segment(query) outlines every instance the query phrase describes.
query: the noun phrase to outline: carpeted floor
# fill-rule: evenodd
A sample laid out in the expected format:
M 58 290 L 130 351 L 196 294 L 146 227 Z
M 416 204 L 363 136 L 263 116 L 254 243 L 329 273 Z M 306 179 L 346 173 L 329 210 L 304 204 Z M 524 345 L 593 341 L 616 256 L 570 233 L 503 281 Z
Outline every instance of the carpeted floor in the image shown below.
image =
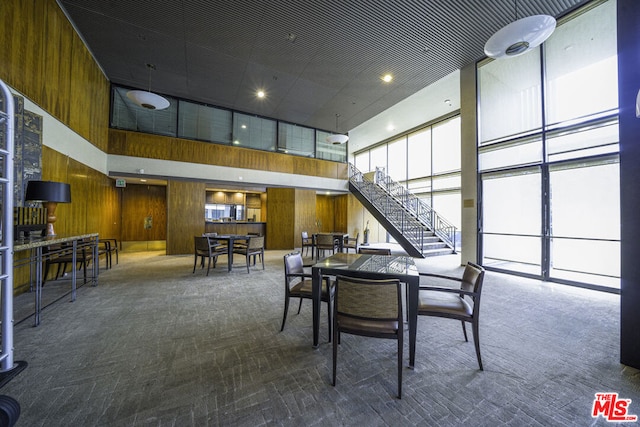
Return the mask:
M 266 251 L 266 271 L 254 266 L 248 275 L 240 257 L 231 273 L 227 272 L 225 258 L 207 278 L 201 269 L 192 274 L 193 256 L 166 256 L 158 252 L 120 253 L 120 263 L 100 275 L 98 287 L 82 286 L 74 303 L 66 297 L 45 308 L 38 328 L 29 318 L 15 327 L 15 360 L 26 361 L 29 366 L 1 389 L 0 393 L 15 397 L 23 408 L 17 426 L 335 426 L 342 425 L 365 426 L 409 425 L 432 426 L 581 426 L 610 424 L 602 417 L 591 418 L 594 397 L 596 392 L 617 392 L 620 398 L 632 399 L 628 413 L 640 415 L 640 371 L 619 364 L 619 296 L 487 272 L 482 302 L 480 331 L 484 370 L 479 372 L 472 341 L 465 344 L 459 322 L 443 319 L 419 318 L 415 370 L 404 368 L 402 401 L 396 398 L 396 342 L 343 335 L 339 353 L 337 386 L 331 386 L 331 346 L 327 341 L 326 308 L 323 303 L 320 348 L 312 349 L 311 303 L 306 301 L 299 316 L 292 307 L 284 332 L 280 332 L 284 295 L 282 251 Z M 421 270 L 460 275 L 459 257 L 455 255 L 418 261 Z M 16 311 L 30 304 L 31 294 L 16 298 Z

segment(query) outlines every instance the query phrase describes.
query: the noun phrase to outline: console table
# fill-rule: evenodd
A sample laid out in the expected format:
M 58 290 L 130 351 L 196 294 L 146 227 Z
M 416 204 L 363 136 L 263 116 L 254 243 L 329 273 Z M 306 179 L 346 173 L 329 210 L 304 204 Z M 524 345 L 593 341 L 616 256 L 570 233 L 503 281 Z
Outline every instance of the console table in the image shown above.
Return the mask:
M 71 301 L 75 301 L 76 297 L 77 263 L 77 254 L 79 249 L 91 250 L 93 262 L 92 265 L 92 272 L 90 280 L 93 286 L 97 286 L 99 273 L 98 262 L 98 233 L 92 233 L 83 235 L 69 236 L 54 236 L 30 240 L 16 241 L 13 247 L 14 253 L 22 251 L 30 251 L 29 256 L 19 260 L 15 260 L 14 267 L 29 265 L 31 269 L 35 263 L 35 287 L 31 287 L 35 289 L 34 297 L 35 299 L 34 322 L 34 326 L 40 325 L 40 313 L 42 309 L 42 285 L 43 281 L 42 272 L 42 268 L 43 264 L 47 259 L 51 259 L 63 253 L 67 253 L 71 249 L 72 258 L 71 285 Z M 44 247 L 53 247 L 64 244 L 67 245 L 63 248 L 52 249 L 44 253 Z

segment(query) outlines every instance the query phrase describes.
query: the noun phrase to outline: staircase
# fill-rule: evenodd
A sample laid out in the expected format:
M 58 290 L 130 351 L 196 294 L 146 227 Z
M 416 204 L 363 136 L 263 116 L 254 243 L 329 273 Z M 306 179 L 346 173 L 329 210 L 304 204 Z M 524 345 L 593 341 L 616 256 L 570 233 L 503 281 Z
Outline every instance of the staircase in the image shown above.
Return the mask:
M 384 174 L 383 170 L 377 168 L 375 173 L 363 174 L 356 169 L 354 165 L 349 164 L 349 189 L 354 195 L 403 248 L 410 256 L 423 258 L 428 256 L 432 256 L 455 253 L 456 243 L 456 227 L 448 222 L 438 214 L 426 203 Z

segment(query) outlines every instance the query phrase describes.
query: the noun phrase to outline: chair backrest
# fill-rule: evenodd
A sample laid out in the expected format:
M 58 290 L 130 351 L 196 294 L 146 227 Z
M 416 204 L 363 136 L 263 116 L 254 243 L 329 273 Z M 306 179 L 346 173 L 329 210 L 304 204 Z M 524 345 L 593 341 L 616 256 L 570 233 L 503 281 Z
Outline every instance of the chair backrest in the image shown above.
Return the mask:
M 310 241 L 310 239 L 308 233 L 309 232 L 303 231 L 301 233 L 302 242 L 305 243 L 309 243 Z
M 304 273 L 303 262 L 302 256 L 300 252 L 295 252 L 284 255 L 285 280 L 288 284 L 290 274 L 299 274 Z
M 474 315 L 478 313 L 480 300 L 485 272 L 484 268 L 474 263 L 468 262 L 463 273 L 460 289 L 477 294 L 472 298 Z
M 195 250 L 196 253 L 201 252 L 208 252 L 210 248 L 209 238 L 205 236 L 194 236 Z
M 365 254 L 384 255 L 391 255 L 391 250 L 388 248 L 367 248 L 359 247 L 358 249 L 358 253 L 361 254 Z
M 264 236 L 254 236 L 249 238 L 247 246 L 249 250 L 253 250 L 262 249 L 264 246 Z
M 342 276 L 338 276 L 336 280 L 335 313 L 356 318 L 378 320 L 402 320 L 402 305 L 401 288 L 399 280 L 395 279 L 380 280 L 364 279 Z
M 219 234 L 216 232 L 206 232 L 208 233 L 203 233 L 202 236 L 205 237 L 215 237 Z
M 334 243 L 334 236 L 331 234 L 325 234 L 321 233 L 317 235 L 317 238 L 316 245 L 320 247 L 329 247 L 329 248 L 333 247 Z

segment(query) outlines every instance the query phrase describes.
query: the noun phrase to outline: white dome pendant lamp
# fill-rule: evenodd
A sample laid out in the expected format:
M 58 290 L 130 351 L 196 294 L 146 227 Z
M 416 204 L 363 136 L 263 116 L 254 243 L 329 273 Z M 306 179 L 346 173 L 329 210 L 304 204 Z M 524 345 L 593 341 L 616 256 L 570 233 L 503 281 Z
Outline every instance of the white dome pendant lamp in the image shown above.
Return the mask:
M 516 20 L 502 28 L 492 35 L 486 43 L 484 49 L 486 55 L 495 59 L 505 58 L 518 56 L 531 50 L 543 43 L 553 32 L 556 26 L 556 20 L 552 16 L 546 15 L 535 15 L 520 19 L 517 19 L 517 0 L 515 0 L 515 8 Z
M 336 144 L 334 145 L 342 144 L 346 143 L 349 139 L 348 135 L 340 134 L 336 133 L 328 136 L 325 139 L 327 143 Z M 336 131 L 337 133 L 338 125 L 338 120 L 339 114 L 335 114 L 336 118 Z
M 127 97 L 138 106 L 151 110 L 159 110 L 166 109 L 171 104 L 168 100 L 161 96 L 153 93 L 150 91 L 151 71 L 156 69 L 154 64 L 147 63 L 146 65 L 149 70 L 149 91 L 135 90 L 127 92 Z

